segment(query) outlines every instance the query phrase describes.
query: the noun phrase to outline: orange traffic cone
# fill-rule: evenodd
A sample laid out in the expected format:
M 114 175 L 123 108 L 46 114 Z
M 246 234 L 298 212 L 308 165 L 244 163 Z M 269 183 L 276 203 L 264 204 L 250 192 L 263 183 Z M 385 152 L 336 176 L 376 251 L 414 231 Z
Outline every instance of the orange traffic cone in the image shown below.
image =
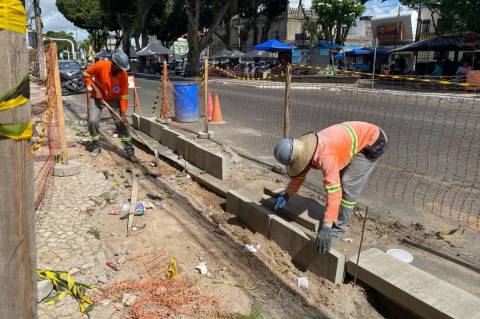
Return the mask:
M 208 120 L 212 120 L 213 110 L 213 100 L 211 92 L 208 92 L 207 109 L 207 114 Z
M 220 106 L 218 94 L 215 94 L 215 98 L 213 107 L 213 111 L 211 124 L 224 124 L 225 122 L 223 120 L 220 108 Z

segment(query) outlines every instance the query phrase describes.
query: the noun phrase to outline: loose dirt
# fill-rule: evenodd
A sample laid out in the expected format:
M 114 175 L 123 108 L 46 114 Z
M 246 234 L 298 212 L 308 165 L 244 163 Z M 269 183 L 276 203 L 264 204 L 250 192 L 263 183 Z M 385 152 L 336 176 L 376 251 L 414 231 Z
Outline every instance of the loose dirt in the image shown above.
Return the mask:
M 185 174 L 163 163 L 158 167 L 151 167 L 152 156 L 138 149 L 137 154 L 141 164 L 131 164 L 122 157 L 117 142 L 112 142 L 118 146 L 106 147 L 99 157 L 91 159 L 83 147 L 78 147 L 74 156 L 82 159 L 84 165 L 94 168 L 112 182 L 112 191 L 117 194 L 106 205 L 87 210 L 96 224 L 106 250 L 107 260 L 119 264 L 121 271 L 109 270 L 105 279 L 106 292 L 98 295 L 98 307 L 112 303 L 123 309 L 128 318 L 146 318 L 152 313 L 159 318 L 206 318 L 216 310 L 212 317 L 247 318 L 251 313 L 253 318 L 382 318 L 368 299 L 366 293 L 361 287 L 350 284 L 335 285 L 308 272 L 303 274 L 293 266 L 290 257 L 274 243 L 257 234 L 252 233 L 233 216 L 223 210 L 224 200 L 202 188 Z M 153 209 L 145 209 L 144 216 L 134 216 L 134 231 L 127 238 L 126 231 L 127 220 L 111 214 L 130 199 L 133 176 L 139 179 L 138 201 L 146 205 L 153 204 Z M 177 284 L 166 287 L 165 273 L 173 257 L 177 261 Z M 137 297 L 130 307 L 121 307 L 121 295 L 128 291 Z M 183 293 L 174 298 L 166 298 L 162 293 L 170 290 L 177 292 L 182 289 L 189 292 L 189 300 Z M 255 254 L 244 252 L 244 244 L 260 244 L 260 250 Z M 300 289 L 297 285 L 297 277 L 308 277 L 309 289 Z M 201 262 L 207 262 L 209 275 L 201 275 L 195 267 Z M 191 296 L 203 302 L 192 302 Z

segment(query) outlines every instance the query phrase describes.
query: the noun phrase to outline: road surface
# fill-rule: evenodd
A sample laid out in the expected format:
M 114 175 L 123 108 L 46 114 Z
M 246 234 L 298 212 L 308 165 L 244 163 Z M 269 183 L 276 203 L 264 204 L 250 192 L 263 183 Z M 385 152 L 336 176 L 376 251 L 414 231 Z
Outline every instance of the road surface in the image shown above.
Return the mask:
M 444 219 L 459 221 L 471 229 L 480 230 L 479 220 L 480 204 L 476 199 L 480 194 L 480 100 L 404 92 L 370 91 L 348 87 L 295 84 L 292 90 L 291 136 L 297 136 L 345 121 L 354 120 L 366 121 L 377 124 L 385 130 L 389 139 L 389 146 L 365 189 L 362 199 L 366 204 L 376 206 L 378 210 L 396 212 L 406 219 L 422 217 L 424 213 L 431 213 Z M 273 164 L 272 150 L 275 143 L 283 135 L 284 89 L 282 84 L 267 82 L 249 82 L 213 80 L 208 83 L 213 94 L 218 94 L 225 124 L 212 126 L 217 140 L 232 147 L 244 155 L 264 163 Z M 160 80 L 154 80 L 138 78 L 136 82 L 143 114 L 152 117 L 152 104 L 159 91 Z M 307 183 L 321 190 L 322 178 L 318 173 L 308 175 Z M 195 123 L 183 124 L 173 123 L 174 126 L 195 131 L 202 130 L 203 120 Z M 72 97 L 74 103 L 84 103 L 80 97 Z M 199 108 L 203 110 L 203 99 L 200 93 Z M 173 109 L 172 94 L 169 101 Z M 159 105 L 155 112 L 159 115 Z

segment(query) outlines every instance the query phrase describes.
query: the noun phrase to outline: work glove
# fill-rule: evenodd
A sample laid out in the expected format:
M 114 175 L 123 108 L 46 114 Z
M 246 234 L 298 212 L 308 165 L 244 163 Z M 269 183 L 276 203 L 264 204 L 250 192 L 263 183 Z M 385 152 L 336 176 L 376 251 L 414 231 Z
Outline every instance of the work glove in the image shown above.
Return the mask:
M 279 209 L 283 208 L 286 204 L 289 198 L 289 195 L 286 193 L 283 194 L 276 197 L 275 204 L 273 209 L 276 211 Z
M 327 254 L 331 247 L 332 233 L 332 224 L 329 224 L 323 223 L 321 228 L 318 233 L 315 242 L 315 249 L 321 254 Z

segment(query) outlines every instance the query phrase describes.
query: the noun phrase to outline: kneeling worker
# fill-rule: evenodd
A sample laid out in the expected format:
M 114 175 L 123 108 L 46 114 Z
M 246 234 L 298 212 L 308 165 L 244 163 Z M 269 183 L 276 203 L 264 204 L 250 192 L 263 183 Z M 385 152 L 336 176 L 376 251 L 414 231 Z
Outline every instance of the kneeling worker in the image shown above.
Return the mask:
M 89 130 L 93 143 L 93 150 L 89 153 L 93 156 L 97 156 L 101 152 L 100 135 L 99 125 L 101 112 L 103 108 L 102 99 L 115 109 L 119 109 L 121 120 L 111 114 L 128 158 L 132 162 L 139 162 L 134 154 L 134 150 L 132 144 L 132 139 L 125 125 L 127 121 L 125 114 L 128 106 L 128 76 L 126 71 L 130 69 L 128 56 L 122 52 L 115 52 L 112 57 L 112 61 L 99 61 L 87 68 L 84 72 L 84 78 L 87 86 L 87 90 L 91 93 L 92 98 L 90 105 L 88 124 Z
M 347 230 L 347 226 L 351 219 L 356 201 L 375 166 L 379 157 L 384 153 L 387 143 L 387 137 L 383 130 L 377 126 L 366 122 L 353 121 L 334 125 L 316 133 L 309 133 L 296 139 L 286 138 L 277 142 L 274 151 L 274 155 L 278 162 L 286 166 L 288 175 L 292 178 L 284 193 L 276 198 L 274 210 L 276 210 L 285 206 L 290 196 L 297 193 L 310 169 L 321 170 L 324 178 L 323 182 L 327 195 L 326 205 L 323 222 L 316 238 L 315 247 L 322 254 L 330 250 L 332 236 L 343 237 Z

